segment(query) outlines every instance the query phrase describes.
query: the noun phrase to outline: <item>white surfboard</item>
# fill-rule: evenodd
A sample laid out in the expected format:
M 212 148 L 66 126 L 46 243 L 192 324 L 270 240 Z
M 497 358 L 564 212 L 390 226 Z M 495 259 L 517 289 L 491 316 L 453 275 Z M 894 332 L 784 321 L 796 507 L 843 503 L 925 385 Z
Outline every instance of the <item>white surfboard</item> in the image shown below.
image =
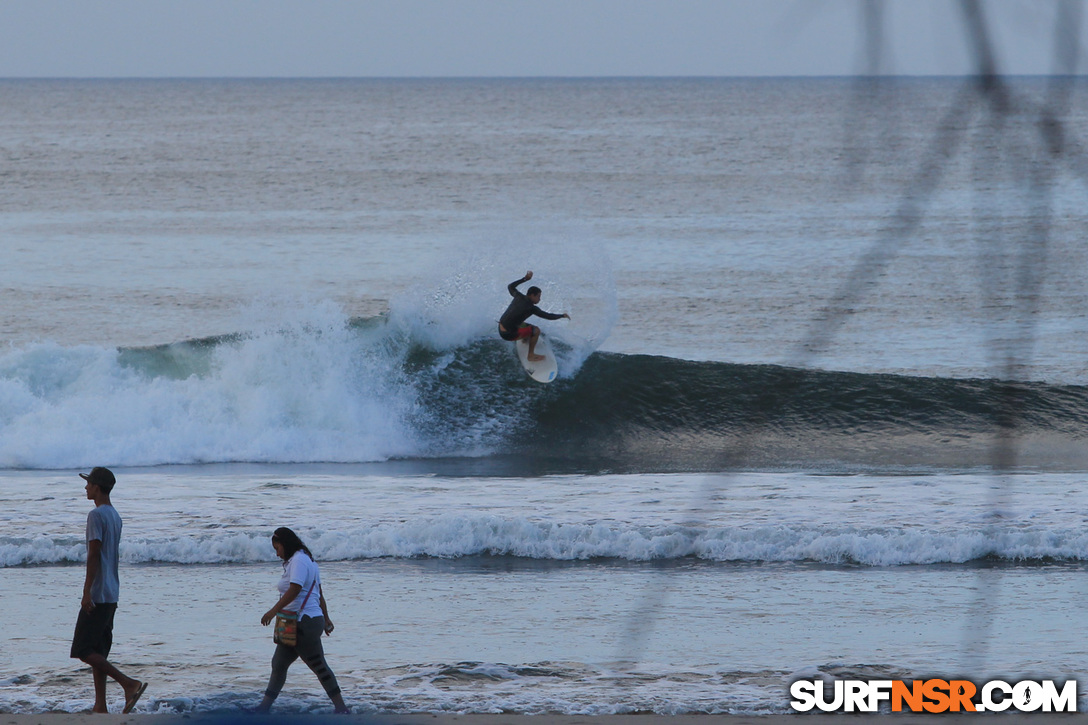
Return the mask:
M 557 372 L 557 363 L 554 353 L 542 333 L 536 344 L 534 353 L 545 356 L 543 360 L 530 362 L 528 358 L 529 341 L 525 339 L 517 340 L 516 345 L 517 354 L 522 365 L 531 378 L 541 383 L 548 383 L 555 379 Z

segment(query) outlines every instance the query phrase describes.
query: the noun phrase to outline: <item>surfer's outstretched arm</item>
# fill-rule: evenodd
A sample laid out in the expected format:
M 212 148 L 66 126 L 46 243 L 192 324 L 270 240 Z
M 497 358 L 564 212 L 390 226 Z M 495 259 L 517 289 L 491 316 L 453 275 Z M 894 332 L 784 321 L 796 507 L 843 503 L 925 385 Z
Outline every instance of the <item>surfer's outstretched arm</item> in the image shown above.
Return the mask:
M 534 306 L 532 308 L 532 314 L 547 320 L 570 319 L 569 314 L 565 313 L 553 313 L 542 310 L 538 307 Z

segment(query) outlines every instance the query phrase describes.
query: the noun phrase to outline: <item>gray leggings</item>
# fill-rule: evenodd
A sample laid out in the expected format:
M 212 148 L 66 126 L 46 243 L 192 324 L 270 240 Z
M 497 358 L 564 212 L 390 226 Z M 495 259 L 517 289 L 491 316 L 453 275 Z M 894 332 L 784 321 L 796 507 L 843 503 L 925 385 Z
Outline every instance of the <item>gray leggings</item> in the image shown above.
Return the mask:
M 324 617 L 303 616 L 299 621 L 297 643 L 294 647 L 277 644 L 272 660 L 272 669 L 265 695 L 274 700 L 279 694 L 285 683 L 289 666 L 300 657 L 317 676 L 326 692 L 331 698 L 341 692 L 334 674 L 326 663 L 320 637 L 324 629 Z

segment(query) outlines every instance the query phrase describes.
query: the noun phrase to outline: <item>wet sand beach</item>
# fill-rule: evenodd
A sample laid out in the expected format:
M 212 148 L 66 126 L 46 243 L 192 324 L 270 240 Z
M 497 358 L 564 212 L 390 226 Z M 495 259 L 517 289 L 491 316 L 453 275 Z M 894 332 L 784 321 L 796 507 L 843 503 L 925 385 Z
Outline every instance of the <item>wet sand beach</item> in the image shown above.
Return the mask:
M 684 715 L 672 716 L 645 714 L 591 716 L 587 715 L 451 714 L 413 714 L 409 715 L 367 714 L 338 715 L 326 714 L 305 715 L 293 714 L 262 716 L 239 714 L 156 715 L 152 714 L 123 715 L 117 714 L 104 715 L 49 713 L 37 715 L 0 715 L 0 725 L 151 725 L 224 725 L 228 723 L 246 723 L 256 725 L 400 725 L 776 725 L 814 720 L 824 725 L 844 725 L 872 721 L 888 725 L 915 725 L 942 720 L 942 715 L 870 715 L 844 714 L 752 716 L 746 715 Z M 987 721 L 1005 724 L 1028 722 L 1038 725 L 1048 725 L 1059 720 L 1066 725 L 1082 725 L 1088 722 L 1088 715 L 1081 713 L 988 714 Z

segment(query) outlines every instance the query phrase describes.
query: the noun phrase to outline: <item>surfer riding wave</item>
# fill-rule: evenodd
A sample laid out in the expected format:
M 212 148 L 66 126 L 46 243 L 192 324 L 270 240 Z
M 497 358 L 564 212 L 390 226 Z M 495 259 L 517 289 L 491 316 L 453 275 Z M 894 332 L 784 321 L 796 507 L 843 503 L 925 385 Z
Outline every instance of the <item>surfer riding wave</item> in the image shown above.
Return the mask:
M 555 314 L 541 310 L 538 306 L 541 296 L 541 289 L 533 285 L 523 294 L 516 287 L 532 278 L 533 272 L 528 270 L 525 276 L 509 284 L 507 289 L 514 299 L 500 318 L 498 327 L 500 337 L 510 342 L 528 338 L 529 342 L 528 361 L 543 361 L 544 356 L 536 354 L 535 350 L 540 334 L 539 328 L 525 323 L 528 318 L 534 315 L 548 320 L 571 319 L 568 313 Z

